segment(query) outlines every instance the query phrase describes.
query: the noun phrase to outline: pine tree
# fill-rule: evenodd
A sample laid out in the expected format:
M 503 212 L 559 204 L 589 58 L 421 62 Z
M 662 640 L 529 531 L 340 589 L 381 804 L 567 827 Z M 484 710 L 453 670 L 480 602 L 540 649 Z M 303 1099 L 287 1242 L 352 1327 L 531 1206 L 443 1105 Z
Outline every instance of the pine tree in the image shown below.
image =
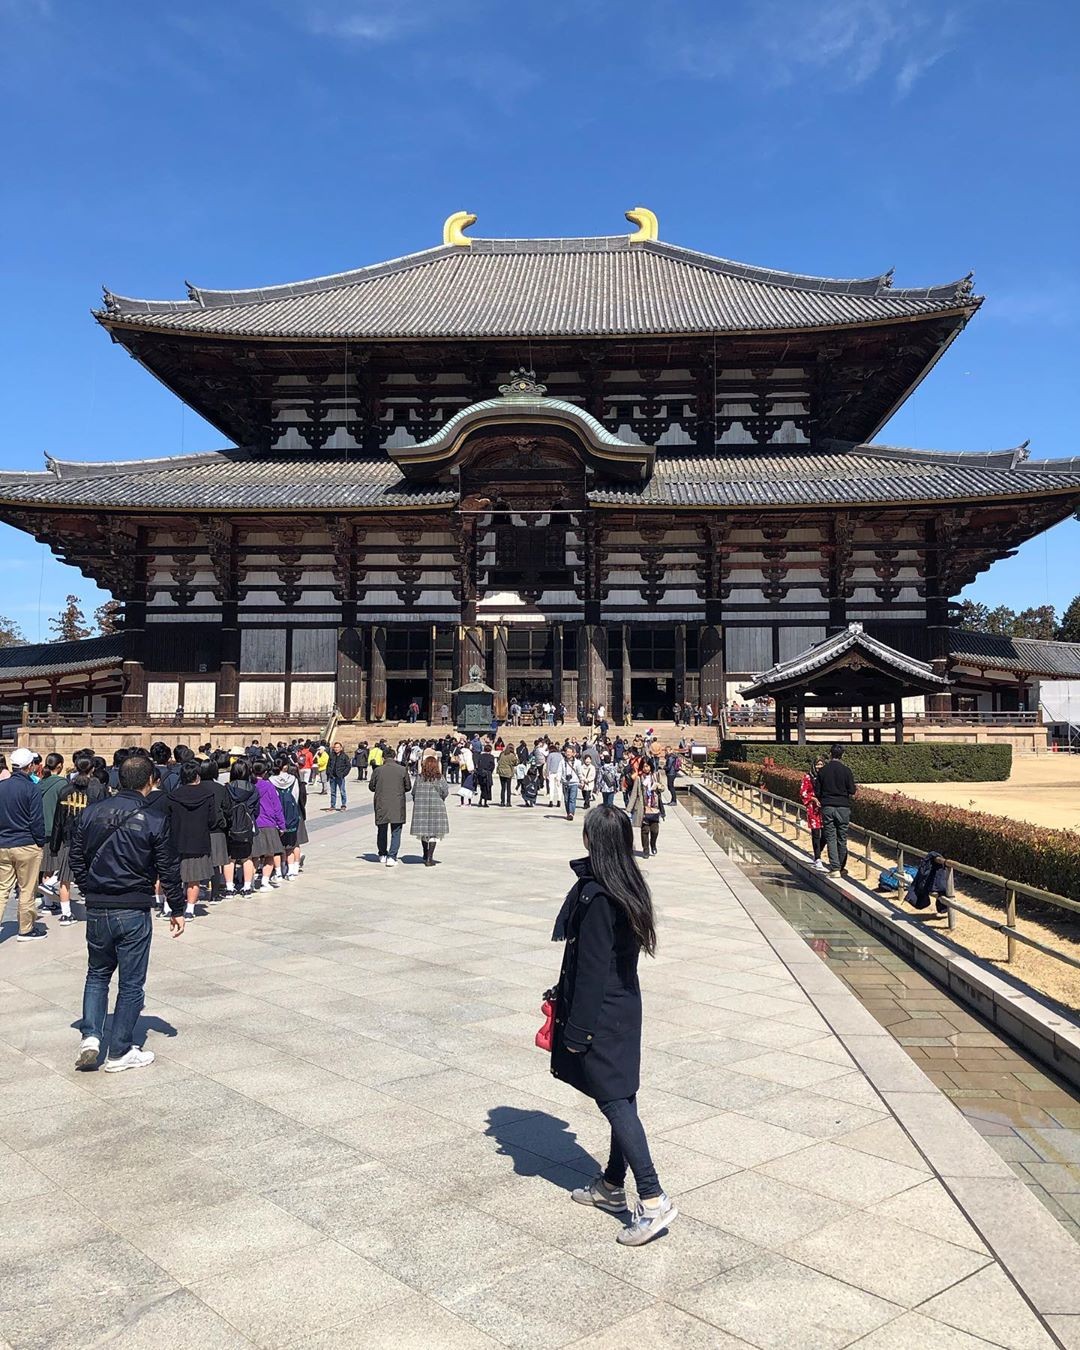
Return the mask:
M 123 611 L 122 603 L 114 599 L 110 599 L 96 608 L 94 612 L 94 621 L 99 632 L 104 635 L 116 633 L 120 630 Z
M 964 631 L 973 632 L 986 632 L 989 613 L 988 607 L 984 604 L 969 600 L 964 600 L 956 606 L 956 615 L 959 628 Z
M 1016 615 L 1011 632 L 1011 636 L 1050 640 L 1055 637 L 1057 630 L 1056 612 L 1052 605 L 1043 605 L 1022 610 Z
M 0 616 L 0 648 L 22 645 L 26 643 L 26 639 L 18 624 L 4 616 Z
M 69 593 L 64 609 L 56 617 L 49 619 L 49 626 L 55 635 L 54 641 L 73 641 L 91 636 L 92 630 L 88 625 L 77 596 Z
M 1065 610 L 1056 635 L 1059 640 L 1080 643 L 1080 595 L 1077 595 Z

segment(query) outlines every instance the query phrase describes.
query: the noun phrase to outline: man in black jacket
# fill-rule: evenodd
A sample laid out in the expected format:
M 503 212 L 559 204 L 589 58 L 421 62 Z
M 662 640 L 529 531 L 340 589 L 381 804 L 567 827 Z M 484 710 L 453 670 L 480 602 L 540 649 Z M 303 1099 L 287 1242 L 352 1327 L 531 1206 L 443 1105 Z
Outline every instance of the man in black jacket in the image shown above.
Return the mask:
M 132 1044 L 136 1023 L 142 1009 L 151 938 L 156 883 L 159 879 L 171 909 L 170 928 L 174 938 L 184 933 L 184 893 L 178 855 L 171 839 L 168 814 L 147 803 L 154 769 L 149 759 L 136 754 L 119 765 L 120 792 L 115 796 L 90 804 L 82 811 L 72 840 L 70 856 L 73 873 L 85 900 L 88 966 L 83 998 L 82 1037 L 76 1069 L 96 1068 L 107 1014 L 109 983 L 119 967 L 118 992 L 112 1021 L 109 1054 L 103 1067 L 107 1072 L 146 1067 L 155 1055 Z
M 817 774 L 818 797 L 822 807 L 822 824 L 829 857 L 828 873 L 847 876 L 847 838 L 851 815 L 851 802 L 858 790 L 851 770 L 843 761 L 844 746 L 839 743 L 832 745 L 830 759 Z

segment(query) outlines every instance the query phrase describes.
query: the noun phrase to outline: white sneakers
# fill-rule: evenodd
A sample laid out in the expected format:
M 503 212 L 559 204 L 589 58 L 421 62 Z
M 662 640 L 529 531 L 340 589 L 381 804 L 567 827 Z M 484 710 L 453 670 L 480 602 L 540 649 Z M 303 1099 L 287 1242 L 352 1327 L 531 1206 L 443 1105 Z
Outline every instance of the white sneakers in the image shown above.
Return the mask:
M 819 858 L 814 861 L 814 870 L 818 872 L 827 872 L 829 867 Z
M 395 867 L 399 864 L 397 859 L 387 855 L 384 860 L 384 865 L 387 867 Z
M 98 1038 L 93 1036 L 83 1036 L 75 1066 L 77 1070 L 85 1071 L 96 1067 L 98 1061 L 100 1049 L 100 1042 Z
M 153 1052 L 140 1049 L 133 1045 L 126 1054 L 117 1059 L 107 1059 L 103 1067 L 104 1072 L 119 1072 L 129 1069 L 134 1069 L 146 1067 L 153 1062 L 155 1057 Z

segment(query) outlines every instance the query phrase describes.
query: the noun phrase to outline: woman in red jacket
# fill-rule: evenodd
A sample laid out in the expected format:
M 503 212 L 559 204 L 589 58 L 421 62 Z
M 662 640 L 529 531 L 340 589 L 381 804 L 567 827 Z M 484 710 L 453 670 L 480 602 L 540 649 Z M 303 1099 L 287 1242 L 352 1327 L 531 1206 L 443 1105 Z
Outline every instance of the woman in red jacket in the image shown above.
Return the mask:
M 806 809 L 807 823 L 810 830 L 815 863 L 815 870 L 825 872 L 827 869 L 821 858 L 823 843 L 823 821 L 817 786 L 816 776 L 824 764 L 824 759 L 819 756 L 815 760 L 812 770 L 805 773 L 801 782 L 799 792 L 800 799 Z

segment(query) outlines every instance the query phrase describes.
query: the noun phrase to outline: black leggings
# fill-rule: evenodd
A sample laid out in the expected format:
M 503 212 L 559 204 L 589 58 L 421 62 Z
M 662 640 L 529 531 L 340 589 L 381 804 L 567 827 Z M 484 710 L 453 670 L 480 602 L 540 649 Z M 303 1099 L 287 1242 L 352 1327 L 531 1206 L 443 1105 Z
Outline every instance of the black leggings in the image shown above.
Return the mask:
M 820 828 L 811 828 L 811 834 L 812 848 L 815 859 L 820 859 L 823 847 L 823 830 Z
M 656 852 L 660 823 L 659 819 L 643 819 L 640 828 L 641 841 L 643 854 L 648 854 L 652 851 Z
M 663 1192 L 650 1154 L 646 1135 L 637 1113 L 636 1095 L 629 1098 L 596 1103 L 611 1125 L 611 1144 L 608 1162 L 603 1175 L 609 1185 L 620 1188 L 624 1185 L 628 1167 L 633 1172 L 640 1200 L 657 1198 Z
M 500 777 L 500 791 L 501 795 L 500 806 L 511 806 L 511 800 L 512 778 Z

